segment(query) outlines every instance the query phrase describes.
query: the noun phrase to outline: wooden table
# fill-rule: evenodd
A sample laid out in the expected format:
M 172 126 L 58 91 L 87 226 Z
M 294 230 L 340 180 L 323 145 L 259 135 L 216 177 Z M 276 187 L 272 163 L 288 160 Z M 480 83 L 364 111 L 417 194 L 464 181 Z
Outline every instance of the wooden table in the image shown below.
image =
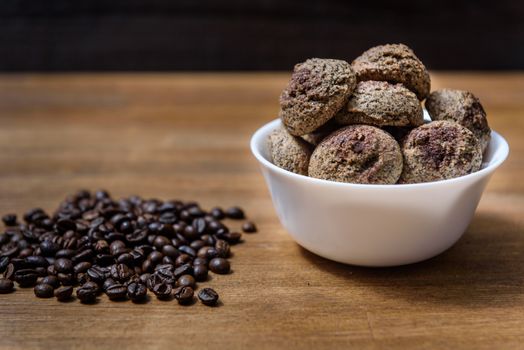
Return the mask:
M 106 188 L 118 197 L 135 193 L 147 197 L 197 199 L 205 206 L 241 204 L 259 227 L 259 233 L 246 236 L 245 243 L 235 248 L 231 276 L 214 276 L 208 284 L 219 291 L 224 305 L 211 309 L 200 304 L 190 307 L 155 300 L 145 305 L 109 302 L 104 296 L 97 305 L 87 306 L 76 301 L 66 304 L 35 298 L 31 289 L 23 289 L 9 295 L 0 295 L 0 349 L 111 348 L 115 349 L 174 348 L 256 349 L 261 348 L 466 348 L 507 349 L 524 347 L 524 129 L 524 74 L 437 74 L 432 75 L 434 89 L 444 86 L 472 90 L 483 100 L 492 127 L 506 137 L 511 146 L 511 157 L 493 177 L 465 236 L 450 251 L 426 262 L 398 268 L 372 269 L 347 266 L 317 257 L 296 245 L 278 222 L 258 166 L 248 151 L 249 136 L 261 125 L 275 117 L 278 107 L 277 98 L 288 77 L 282 74 L 34 75 L 5 75 L 0 77 L 0 212 L 21 212 L 37 205 L 51 211 L 66 194 L 81 188 Z

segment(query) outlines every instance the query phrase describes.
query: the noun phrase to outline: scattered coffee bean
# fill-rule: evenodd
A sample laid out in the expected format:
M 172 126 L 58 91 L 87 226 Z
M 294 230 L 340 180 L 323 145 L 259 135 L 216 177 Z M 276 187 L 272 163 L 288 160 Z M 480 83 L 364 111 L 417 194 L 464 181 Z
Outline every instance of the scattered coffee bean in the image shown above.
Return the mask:
M 13 292 L 14 288 L 14 282 L 9 279 L 2 278 L 1 280 L 0 278 L 0 294 L 5 294 Z
M 189 275 L 181 275 L 176 282 L 176 287 L 181 287 L 188 286 L 194 288 L 196 284 L 195 279 L 193 276 Z
M 55 289 L 59 287 L 60 285 L 60 283 L 57 277 L 55 276 L 49 275 L 51 276 L 46 276 L 41 279 L 40 283 L 45 284 L 47 284 L 51 286 Z
M 43 298 L 50 298 L 54 296 L 54 289 L 51 285 L 43 283 L 38 283 L 34 288 L 34 293 L 36 297 Z
M 206 281 L 208 276 L 208 269 L 206 265 L 195 265 L 193 269 L 194 271 L 193 270 L 195 280 L 201 282 Z
M 34 287 L 36 297 L 50 297 L 54 294 L 58 301 L 70 300 L 75 286 L 77 298 L 84 303 L 94 303 L 98 294 L 104 292 L 110 300 L 121 300 L 146 301 L 148 288 L 160 299 L 171 299 L 175 285 L 175 297 L 180 304 L 189 303 L 193 298 L 196 282 L 205 282 L 208 277 L 208 268 L 217 273 L 228 273 L 230 269 L 228 258 L 230 254 L 230 246 L 241 241 L 241 233 L 231 231 L 222 221 L 227 218 L 240 220 L 246 217 L 241 208 L 233 207 L 226 210 L 216 207 L 207 212 L 195 202 L 148 200 L 135 196 L 114 201 L 107 191 L 102 190 L 92 193 L 83 190 L 66 198 L 53 215 L 48 215 L 42 208 L 33 208 L 23 215 L 24 223 L 19 223 L 15 214 L 3 215 L 2 220 L 7 227 L 5 232 L 0 234 L 0 272 L 5 275 L 0 281 L 0 293 L 8 293 L 14 290 L 13 280 L 21 287 Z M 248 221 L 243 224 L 244 233 L 257 231 L 254 224 Z
M 58 301 L 66 301 L 70 299 L 71 299 L 73 291 L 73 287 L 69 286 L 65 286 L 59 288 L 54 291 L 54 294 Z
M 38 277 L 38 273 L 35 270 L 31 269 L 23 269 L 16 271 L 14 274 L 14 280 L 18 283 L 20 287 L 31 287 L 35 285 Z
M 105 292 L 109 299 L 112 300 L 122 300 L 126 298 L 127 296 L 127 289 L 124 285 L 120 284 L 115 284 L 107 288 Z
M 84 287 L 82 286 L 76 290 L 76 294 L 78 299 L 83 303 L 93 303 L 96 301 L 97 291 L 93 288 L 88 287 Z
M 167 283 L 161 282 L 162 283 L 158 283 L 153 286 L 152 291 L 156 296 L 159 299 L 168 299 L 171 297 L 172 293 L 172 287 L 171 285 Z
M 228 208 L 225 212 L 226 217 L 237 220 L 244 219 L 245 217 L 245 215 L 242 209 L 238 207 L 230 207 L 232 208 Z
M 147 296 L 147 289 L 145 285 L 141 283 L 133 282 L 128 285 L 127 290 L 127 295 L 132 301 L 136 302 L 140 302 L 145 300 Z
M 217 292 L 211 288 L 204 288 L 198 293 L 198 297 L 204 305 L 210 306 L 214 306 L 218 303 L 219 296 Z
M 213 272 L 219 274 L 226 274 L 230 272 L 230 266 L 229 261 L 223 258 L 213 258 L 209 263 L 209 269 Z
M 246 233 L 252 233 L 257 232 L 257 229 L 254 223 L 250 221 L 249 221 L 242 223 L 242 231 Z
M 6 227 L 7 226 L 16 226 L 17 224 L 17 218 L 16 214 L 7 214 L 2 217 L 2 220 Z
M 194 295 L 194 291 L 192 287 L 190 286 L 180 286 L 173 291 L 173 294 L 176 300 L 181 304 L 188 304 L 192 302 L 193 300 Z

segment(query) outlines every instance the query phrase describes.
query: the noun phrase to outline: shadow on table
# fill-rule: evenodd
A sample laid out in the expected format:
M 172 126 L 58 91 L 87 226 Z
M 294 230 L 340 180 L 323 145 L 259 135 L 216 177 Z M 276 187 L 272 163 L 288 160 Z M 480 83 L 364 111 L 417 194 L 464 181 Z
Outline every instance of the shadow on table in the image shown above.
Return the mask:
M 458 305 L 473 308 L 521 305 L 524 300 L 524 229 L 515 223 L 497 215 L 480 213 L 476 215 L 467 232 L 454 247 L 440 255 L 424 262 L 399 267 L 385 268 L 368 268 L 351 266 L 333 262 L 315 255 L 300 247 L 301 253 L 307 260 L 326 272 L 368 287 L 372 293 L 382 293 L 388 297 L 398 297 L 416 302 Z

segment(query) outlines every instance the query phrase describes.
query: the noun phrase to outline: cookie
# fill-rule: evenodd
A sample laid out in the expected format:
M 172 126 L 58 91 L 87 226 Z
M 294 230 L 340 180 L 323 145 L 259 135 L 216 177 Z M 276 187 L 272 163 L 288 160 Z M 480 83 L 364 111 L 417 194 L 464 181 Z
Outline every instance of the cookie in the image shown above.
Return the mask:
M 336 114 L 335 119 L 339 124 L 368 124 L 378 126 L 418 126 L 423 124 L 423 111 L 420 103 L 416 95 L 401 84 L 393 84 L 383 81 L 361 81 L 357 85 L 355 90 L 344 108 Z
M 486 149 L 490 141 L 491 135 L 491 130 L 488 124 L 485 112 L 478 98 L 470 92 L 466 91 L 447 89 L 442 89 L 431 93 L 425 102 L 426 109 L 433 120 L 447 120 L 454 121 L 469 129 L 479 140 L 483 152 Z
M 330 119 L 330 120 L 320 127 L 312 132 L 301 136 L 300 137 L 307 142 L 313 146 L 317 146 L 323 139 L 333 132 L 341 127 L 340 125 L 336 123 L 334 119 Z
M 434 121 L 412 130 L 405 139 L 402 146 L 402 151 L 404 159 L 404 166 L 399 183 L 417 183 L 444 180 L 466 175 L 479 170 L 482 162 L 482 153 L 480 145 L 477 139 L 471 131 L 457 123 L 449 121 Z
M 374 47 L 366 51 L 352 62 L 352 67 L 356 75 L 358 81 L 374 80 L 379 81 L 386 81 L 394 83 L 401 83 L 407 88 L 415 93 L 420 101 L 427 97 L 430 91 L 430 77 L 426 68 L 410 48 L 403 44 L 388 44 Z
M 402 171 L 403 160 L 399 145 L 392 136 L 380 129 L 369 125 L 351 125 L 336 131 L 323 140 L 314 150 L 310 160 L 309 169 L 309 176 L 332 181 L 365 184 L 392 184 L 396 183 Z
M 356 78 L 349 64 L 342 60 L 313 58 L 296 65 L 288 85 L 280 97 L 280 117 L 290 134 L 298 136 L 313 132 L 333 117 L 338 110 L 346 103 L 356 84 Z
M 303 140 L 297 137 L 290 135 L 284 127 L 280 126 L 271 133 L 268 142 L 270 155 L 273 163 L 277 166 L 286 170 L 303 175 L 308 175 L 308 166 L 311 153 L 310 146 Z

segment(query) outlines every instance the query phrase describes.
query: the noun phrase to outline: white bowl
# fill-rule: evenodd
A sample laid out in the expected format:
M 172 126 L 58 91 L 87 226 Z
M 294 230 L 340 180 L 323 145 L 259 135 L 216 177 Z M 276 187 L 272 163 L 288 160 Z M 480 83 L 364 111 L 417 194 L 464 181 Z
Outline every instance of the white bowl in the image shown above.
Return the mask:
M 474 173 L 454 179 L 418 184 L 373 185 L 341 183 L 307 177 L 284 170 L 272 164 L 269 156 L 267 140 L 270 133 L 280 125 L 280 120 L 275 120 L 258 129 L 251 138 L 251 151 L 259 162 L 280 221 L 296 242 L 306 249 L 325 258 L 348 264 L 367 266 L 391 266 L 407 264 L 425 260 L 441 253 L 453 245 L 462 235 L 471 221 L 484 189 L 494 171 L 503 163 L 509 152 L 508 144 L 501 135 L 493 131 L 491 141 L 485 154 L 482 169 Z

